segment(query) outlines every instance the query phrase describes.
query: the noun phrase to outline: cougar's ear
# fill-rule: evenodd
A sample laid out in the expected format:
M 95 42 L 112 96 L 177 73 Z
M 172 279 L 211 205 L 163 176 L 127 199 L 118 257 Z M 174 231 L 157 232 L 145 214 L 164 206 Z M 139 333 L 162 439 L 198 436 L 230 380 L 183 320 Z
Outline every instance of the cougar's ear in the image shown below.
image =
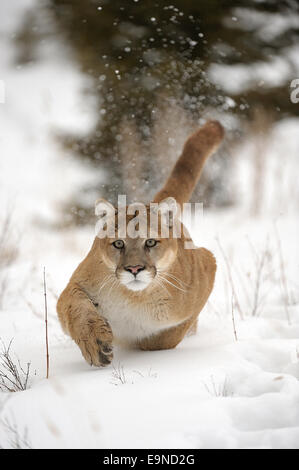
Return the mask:
M 101 217 L 108 216 L 115 213 L 115 209 L 113 205 L 104 199 L 103 198 L 99 198 L 101 199 L 96 200 L 95 205 L 95 214 L 101 218 Z
M 159 210 L 161 214 L 161 216 L 171 229 L 171 226 L 172 228 L 174 222 L 174 218 L 176 214 L 178 209 L 176 200 L 172 197 L 168 197 L 159 202 Z

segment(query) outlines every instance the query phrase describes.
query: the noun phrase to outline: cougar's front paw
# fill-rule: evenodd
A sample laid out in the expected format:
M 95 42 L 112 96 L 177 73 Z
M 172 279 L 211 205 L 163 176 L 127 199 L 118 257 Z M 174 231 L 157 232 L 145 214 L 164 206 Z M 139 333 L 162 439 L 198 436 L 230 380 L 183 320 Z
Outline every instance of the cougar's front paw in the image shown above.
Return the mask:
M 81 338 L 78 343 L 81 350 L 82 354 L 86 361 L 90 364 L 98 367 L 102 367 L 106 366 L 110 364 L 113 358 L 113 350 L 112 343 L 113 337 L 111 329 L 107 322 L 102 322 L 99 324 L 94 325 L 90 330 L 88 337 Z

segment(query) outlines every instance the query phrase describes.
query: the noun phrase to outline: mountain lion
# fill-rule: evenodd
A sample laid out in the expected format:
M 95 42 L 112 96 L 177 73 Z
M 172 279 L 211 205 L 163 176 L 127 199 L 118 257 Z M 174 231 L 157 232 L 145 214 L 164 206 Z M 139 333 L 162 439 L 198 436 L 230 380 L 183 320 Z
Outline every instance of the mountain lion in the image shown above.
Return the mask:
M 198 180 L 205 161 L 219 146 L 224 132 L 222 126 L 216 121 L 210 121 L 187 139 L 181 154 L 164 186 L 154 198 L 154 203 L 159 203 L 158 219 L 158 227 L 154 228 L 150 219 L 151 212 L 150 205 L 146 205 L 146 216 L 149 221 L 147 232 L 143 237 L 118 237 L 118 226 L 120 222 L 118 211 L 107 201 L 101 199 L 96 205 L 96 211 L 100 217 L 106 217 L 104 225 L 112 221 L 116 231 L 114 238 L 96 236 L 89 253 L 74 272 L 67 286 L 60 296 L 57 305 L 58 316 L 64 331 L 77 343 L 85 359 L 92 366 L 107 366 L 113 358 L 113 344 L 121 344 L 145 350 L 156 350 L 174 348 L 183 338 L 187 332 L 196 328 L 197 317 L 204 306 L 213 288 L 216 269 L 215 257 L 205 248 L 186 249 L 185 244 L 190 238 L 184 226 L 179 222 L 183 228 L 183 233 L 179 238 L 174 235 L 174 222 L 176 209 L 188 201 Z M 160 229 L 166 225 L 169 232 L 167 238 L 161 236 Z M 137 212 L 125 215 L 128 226 Z

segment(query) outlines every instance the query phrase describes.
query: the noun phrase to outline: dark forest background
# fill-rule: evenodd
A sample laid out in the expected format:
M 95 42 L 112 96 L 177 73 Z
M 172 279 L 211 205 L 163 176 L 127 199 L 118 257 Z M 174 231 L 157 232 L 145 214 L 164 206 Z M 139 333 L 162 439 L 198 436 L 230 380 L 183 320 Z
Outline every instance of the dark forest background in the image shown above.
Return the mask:
M 40 3 L 40 10 L 31 11 L 25 18 L 18 36 L 18 62 L 24 66 L 38 59 L 36 51 L 39 42 L 50 36 L 55 36 L 71 53 L 81 70 L 93 80 L 90 89 L 84 92 L 93 96 L 98 104 L 98 119 L 89 135 L 56 135 L 62 145 L 81 159 L 87 159 L 95 167 L 95 171 L 105 171 L 105 184 L 99 188 L 101 195 L 114 202 L 118 193 L 127 193 L 130 199 L 150 198 L 168 173 L 186 136 L 207 118 L 214 117 L 222 120 L 228 131 L 226 142 L 205 173 L 194 197 L 210 205 L 218 207 L 234 203 L 225 178 L 230 167 L 231 149 L 250 127 L 257 132 L 267 132 L 272 123 L 287 116 L 298 115 L 299 108 L 290 102 L 290 80 L 269 86 L 258 78 L 251 78 L 250 86 L 238 92 L 228 94 L 221 85 L 221 78 L 214 84 L 207 73 L 211 64 L 239 65 L 269 64 L 278 57 L 284 58 L 287 49 L 298 43 L 299 30 L 297 23 L 289 20 L 299 9 L 297 1 L 251 0 L 236 1 L 222 0 L 127 0 L 50 0 Z M 92 208 L 83 206 L 80 194 L 76 194 L 73 201 L 68 201 L 65 210 L 71 210 L 76 223 L 85 223 L 92 214 Z M 288 26 L 274 29 L 278 18 L 288 19 Z M 83 192 L 95 189 L 84 187 Z M 288 68 L 294 67 L 290 60 Z M 234 104 L 229 106 L 231 98 Z

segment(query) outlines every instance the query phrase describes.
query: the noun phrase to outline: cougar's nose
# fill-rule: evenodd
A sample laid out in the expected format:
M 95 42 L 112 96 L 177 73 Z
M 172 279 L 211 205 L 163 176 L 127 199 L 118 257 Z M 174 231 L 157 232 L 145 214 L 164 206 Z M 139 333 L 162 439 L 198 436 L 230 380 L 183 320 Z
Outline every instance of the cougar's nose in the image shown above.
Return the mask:
M 141 271 L 145 269 L 145 266 L 140 265 L 136 265 L 134 266 L 125 266 L 124 269 L 130 272 L 135 276 Z

